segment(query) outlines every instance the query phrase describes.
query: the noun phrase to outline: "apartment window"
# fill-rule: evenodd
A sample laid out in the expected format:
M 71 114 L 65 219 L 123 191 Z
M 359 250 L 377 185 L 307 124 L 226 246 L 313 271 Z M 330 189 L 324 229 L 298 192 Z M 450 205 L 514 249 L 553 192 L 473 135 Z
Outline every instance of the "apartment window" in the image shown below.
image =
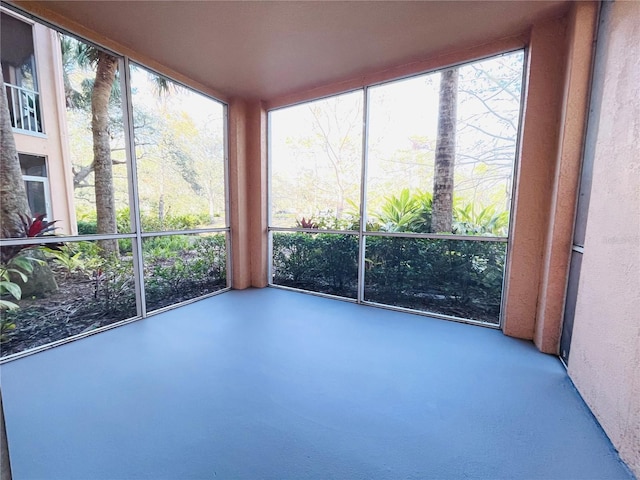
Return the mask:
M 47 220 L 51 220 L 52 218 L 49 182 L 47 175 L 46 159 L 43 157 L 19 153 L 19 159 L 23 178 L 27 195 L 28 202 L 31 212 L 34 217 L 44 214 Z
M 358 302 L 403 308 L 448 318 L 499 325 L 510 219 L 514 167 L 517 151 L 524 58 L 522 50 L 433 72 L 366 87 L 362 90 L 271 111 L 269 116 L 270 142 L 270 186 L 271 284 L 348 298 Z
M 43 133 L 42 117 L 38 87 L 36 63 L 32 26 L 7 13 L 0 13 L 1 21 L 1 49 L 2 71 L 6 92 L 12 127 L 20 131 L 36 133 Z

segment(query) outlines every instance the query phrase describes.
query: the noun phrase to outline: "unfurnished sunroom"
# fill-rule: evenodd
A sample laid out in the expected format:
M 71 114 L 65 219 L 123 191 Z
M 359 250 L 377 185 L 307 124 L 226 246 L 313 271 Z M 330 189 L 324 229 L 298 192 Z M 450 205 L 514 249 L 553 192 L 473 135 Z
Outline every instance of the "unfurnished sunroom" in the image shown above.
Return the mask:
M 634 37 L 616 19 L 639 17 L 632 5 L 589 2 L 476 2 L 186 3 L 124 2 L 115 7 L 107 2 L 13 2 L 2 5 L 3 127 L 2 368 L 8 373 L 75 340 L 97 338 L 142 318 L 151 325 L 195 301 L 218 302 L 232 290 L 267 287 L 311 293 L 362 308 L 381 308 L 432 322 L 424 316 L 491 327 L 510 337 L 531 340 L 540 351 L 562 357 L 576 386 L 629 466 L 635 470 L 633 410 L 609 406 L 597 393 L 610 388 L 633 407 L 636 350 L 624 343 L 615 359 L 621 371 L 607 382 L 601 376 L 611 363 L 593 342 L 597 327 L 589 313 L 588 282 L 599 275 L 598 240 L 598 203 L 613 201 L 597 188 L 608 178 L 597 170 L 604 138 L 612 63 L 630 61 L 611 57 L 610 44 Z M 610 336 L 633 330 L 632 319 L 624 314 L 608 323 Z M 197 25 L 183 36 L 155 34 L 177 31 L 181 21 Z M 617 194 L 621 199 L 634 190 L 632 174 Z M 2 387 L 9 413 L 16 397 Z M 150 19 L 144 26 L 130 24 L 137 17 Z M 615 101 L 627 87 L 622 76 Z M 214 18 L 207 28 L 197 18 Z M 634 283 L 611 277 L 630 288 Z M 12 419 L 7 420 L 10 447 Z M 635 111 L 632 99 L 623 108 Z

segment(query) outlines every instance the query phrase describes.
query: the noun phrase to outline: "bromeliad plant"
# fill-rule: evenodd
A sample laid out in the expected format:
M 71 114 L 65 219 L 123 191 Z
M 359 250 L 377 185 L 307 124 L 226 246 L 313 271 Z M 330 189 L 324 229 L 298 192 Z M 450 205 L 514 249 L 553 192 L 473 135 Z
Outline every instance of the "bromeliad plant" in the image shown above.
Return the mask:
M 311 216 L 308 220 L 304 217 L 302 217 L 302 219 L 298 221 L 297 219 L 296 224 L 297 228 L 314 229 L 318 229 L 319 225 L 314 221 L 312 217 Z

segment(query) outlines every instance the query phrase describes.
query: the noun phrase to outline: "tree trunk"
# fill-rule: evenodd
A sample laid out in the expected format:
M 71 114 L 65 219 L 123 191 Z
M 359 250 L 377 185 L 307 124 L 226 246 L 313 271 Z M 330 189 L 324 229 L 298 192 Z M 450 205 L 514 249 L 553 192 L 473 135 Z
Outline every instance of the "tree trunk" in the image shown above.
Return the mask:
M 96 66 L 96 74 L 91 98 L 93 146 L 94 158 L 93 162 L 97 221 L 97 234 L 113 234 L 117 233 L 115 202 L 109 128 L 109 101 L 118 65 L 118 59 L 104 52 L 99 51 Z M 98 242 L 104 257 L 119 254 L 118 241 L 114 240 L 102 240 Z
M 22 221 L 20 215 L 31 215 L 28 202 L 11 123 L 5 86 L 3 81 L 0 102 L 0 149 L 0 222 L 2 227 L 1 238 L 23 237 Z
M 455 154 L 456 132 L 458 69 L 454 68 L 442 72 L 441 77 L 439 103 L 439 113 L 435 160 L 431 228 L 431 233 L 452 232 L 453 208 L 453 197 Z
M 164 227 L 164 222 L 165 212 L 164 208 L 165 206 L 164 199 L 164 195 L 162 192 L 159 197 L 158 206 L 158 217 L 159 223 L 162 228 Z
M 20 215 L 31 217 L 31 213 L 28 201 L 11 123 L 5 86 L 3 81 L 0 96 L 0 223 L 0 238 L 23 238 L 26 234 Z M 29 279 L 25 284 L 19 277 L 11 277 L 13 281 L 21 286 L 23 296 L 39 296 L 45 293 L 56 291 L 58 287 L 54 277 L 48 265 L 35 264 Z M 0 262 L 5 263 L 15 256 L 22 248 L 18 246 L 14 248 L 5 246 L 1 251 Z M 39 257 L 34 251 L 30 256 Z
M 208 203 L 208 208 L 209 220 L 212 225 L 215 223 L 215 195 L 212 188 L 208 187 L 210 188 L 206 188 Z

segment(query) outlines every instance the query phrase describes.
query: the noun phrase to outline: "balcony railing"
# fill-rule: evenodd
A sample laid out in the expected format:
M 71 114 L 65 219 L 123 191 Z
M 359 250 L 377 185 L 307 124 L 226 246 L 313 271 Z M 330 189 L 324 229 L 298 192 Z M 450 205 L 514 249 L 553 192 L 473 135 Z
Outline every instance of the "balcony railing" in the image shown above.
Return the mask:
M 11 124 L 14 129 L 37 133 L 43 133 L 41 117 L 41 110 L 38 92 L 11 84 L 5 83 L 7 93 L 7 97 L 11 120 Z

